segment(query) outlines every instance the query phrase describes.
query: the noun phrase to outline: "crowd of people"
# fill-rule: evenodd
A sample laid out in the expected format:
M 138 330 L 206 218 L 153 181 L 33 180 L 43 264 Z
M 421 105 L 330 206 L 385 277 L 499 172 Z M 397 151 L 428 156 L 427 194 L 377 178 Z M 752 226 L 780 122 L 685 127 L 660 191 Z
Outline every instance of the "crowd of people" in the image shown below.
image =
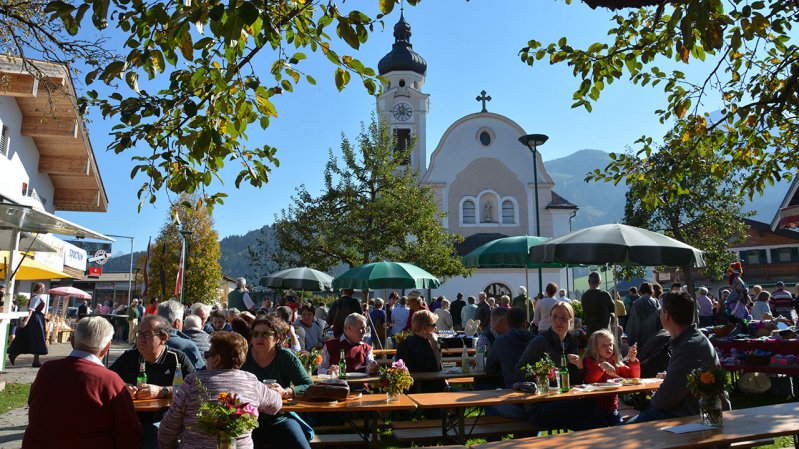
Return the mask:
M 686 376 L 695 368 L 719 365 L 718 356 L 699 326 L 707 323 L 707 309 L 716 310 L 719 302 L 707 302 L 708 290 L 700 288 L 695 299 L 676 284 L 665 294 L 658 284 L 644 283 L 623 298 L 600 289 L 601 276 L 595 271 L 589 275 L 589 289 L 579 298 L 582 324 L 576 321 L 574 299 L 552 282 L 538 298 L 532 299 L 522 287 L 517 297 L 490 298 L 483 292 L 467 297 L 459 293 L 453 302 L 442 296 L 427 301 L 418 291 L 360 302 L 348 288 L 330 305 L 307 303 L 288 293 L 278 304 L 253 302 L 243 278 L 229 296 L 226 308 L 197 303 L 187 307 L 174 299 L 145 306 L 135 303 L 128 311 L 130 349 L 122 353 L 107 370 L 100 361 L 109 350 L 113 329 L 106 318 L 89 315 L 76 323 L 71 356 L 43 366 L 30 392 L 30 420 L 23 447 L 91 447 L 96 442 L 114 441 L 117 447 L 215 447 L 215 441 L 199 432 L 195 415 L 200 405 L 199 383 L 212 394 L 234 392 L 260 410 L 259 425 L 253 433 L 239 436 L 238 447 L 309 447 L 308 417 L 280 412 L 280 401 L 302 395 L 313 382 L 296 352 L 319 350 L 323 359 L 317 373 L 337 374 L 342 351 L 348 371 L 377 372 L 373 345 L 384 347 L 388 337 L 408 333 L 396 348 L 396 359 L 402 359 L 411 372 L 439 371 L 443 368 L 438 332 L 462 330 L 470 322 L 479 326 L 477 345 L 486 355 L 486 377 L 477 383 L 476 388 L 513 388 L 517 382 L 529 380 L 525 368 L 548 356 L 558 369 L 565 360 L 572 384 L 601 382 L 620 377 L 662 376 L 664 383 L 633 422 L 698 414 L 698 402 L 686 387 Z M 600 398 L 490 407 L 487 413 L 527 419 L 536 427 L 576 430 L 622 424 L 616 396 Z M 62 432 L 51 432 L 66 424 L 60 414 L 68 407 L 94 418 L 93 425 Z M 157 412 L 135 412 L 133 399 L 172 398 L 171 408 Z M 448 387 L 444 381 L 429 381 L 418 387 L 421 392 L 443 391 Z M 752 311 L 756 311 L 766 293 L 761 290 L 753 297 Z M 779 301 L 771 300 L 768 313 L 780 313 Z M 36 308 L 30 313 L 36 327 Z M 781 298 L 777 291 L 770 298 Z

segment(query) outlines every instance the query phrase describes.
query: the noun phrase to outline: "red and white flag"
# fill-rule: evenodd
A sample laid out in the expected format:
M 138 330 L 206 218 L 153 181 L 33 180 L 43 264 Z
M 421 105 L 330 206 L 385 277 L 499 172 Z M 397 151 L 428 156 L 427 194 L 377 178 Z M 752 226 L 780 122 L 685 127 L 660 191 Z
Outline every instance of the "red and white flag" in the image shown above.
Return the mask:
M 149 266 L 150 252 L 151 236 L 148 240 L 148 244 L 146 254 L 143 273 L 143 283 L 141 292 L 142 304 L 148 293 L 149 287 Z
M 180 260 L 176 278 L 176 281 L 174 295 L 178 297 L 181 293 L 183 286 L 184 279 L 185 247 L 185 239 L 183 239 L 180 256 Z

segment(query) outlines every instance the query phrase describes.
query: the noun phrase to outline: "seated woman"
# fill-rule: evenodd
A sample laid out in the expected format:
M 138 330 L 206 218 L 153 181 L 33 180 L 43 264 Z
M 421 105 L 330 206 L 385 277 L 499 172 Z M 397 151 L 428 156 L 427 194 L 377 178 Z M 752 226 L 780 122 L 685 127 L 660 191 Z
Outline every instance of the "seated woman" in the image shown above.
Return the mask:
M 570 361 L 580 368 L 584 366 L 585 372 L 584 381 L 587 383 L 606 382 L 610 379 L 619 377 L 630 378 L 640 378 L 640 363 L 637 357 L 637 345 L 629 348 L 627 364 L 621 363 L 621 355 L 613 334 L 605 330 L 600 330 L 593 333 L 589 339 L 586 357 L 582 361 L 577 357 Z M 604 414 L 608 425 L 612 426 L 620 424 L 622 420 L 618 412 L 618 395 L 603 396 L 593 399 L 596 405 Z
M 438 316 L 428 310 L 418 310 L 413 316 L 411 324 L 412 335 L 404 339 L 398 346 L 396 351 L 395 360 L 402 359 L 411 373 L 416 372 L 436 372 L 441 370 L 441 355 L 435 332 Z
M 211 335 L 211 346 L 209 351 L 205 352 L 206 370 L 194 372 L 188 375 L 181 386 L 174 394 L 172 404 L 161 422 L 158 434 L 158 443 L 160 448 L 169 449 L 180 447 L 185 448 L 216 449 L 216 439 L 203 433 L 199 429 L 196 417 L 203 397 L 197 386 L 198 380 L 207 391 L 209 398 L 214 399 L 219 393 L 228 392 L 236 394 L 242 402 L 248 402 L 258 408 L 261 416 L 273 415 L 279 411 L 282 405 L 280 392 L 263 384 L 252 374 L 239 369 L 244 362 L 247 354 L 247 341 L 235 332 L 218 332 Z M 251 448 L 253 444 L 250 433 L 238 436 L 237 448 Z
M 297 395 L 301 395 L 313 381 L 293 352 L 281 345 L 285 338 L 290 326 L 283 320 L 273 315 L 269 315 L 254 321 L 252 331 L 252 346 L 241 369 L 255 375 L 260 382 L 269 379 L 275 382 L 272 386 L 281 393 L 283 399 L 289 399 Z M 310 448 L 309 444 L 298 421 L 291 419 L 285 412 L 272 415 L 260 415 L 259 420 L 259 427 L 253 431 L 253 437 L 256 447 L 270 446 L 292 448 Z
M 571 384 L 583 383 L 584 370 L 573 363 L 579 359 L 578 352 L 578 340 L 569 332 L 572 328 L 574 319 L 574 311 L 569 302 L 559 302 L 551 308 L 550 317 L 551 327 L 530 341 L 521 356 L 514 369 L 516 382 L 526 380 L 522 368 L 528 364 L 534 364 L 548 354 L 558 369 L 561 365 L 562 355 L 566 354 L 570 362 L 568 368 Z M 605 419 L 592 401 L 588 400 L 563 400 L 527 405 L 525 410 L 527 418 L 536 426 L 546 429 L 562 429 L 581 430 L 607 426 Z

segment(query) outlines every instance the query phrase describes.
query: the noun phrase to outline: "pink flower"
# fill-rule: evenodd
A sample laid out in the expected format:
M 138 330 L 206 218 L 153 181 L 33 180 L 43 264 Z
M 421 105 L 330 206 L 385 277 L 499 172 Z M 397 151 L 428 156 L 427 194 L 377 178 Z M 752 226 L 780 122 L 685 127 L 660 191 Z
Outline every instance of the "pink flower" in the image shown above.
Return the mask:
M 245 403 L 242 408 L 244 412 L 245 412 L 257 418 L 259 414 L 258 408 L 249 403 Z
M 399 369 L 407 372 L 407 368 L 402 359 L 400 359 L 392 363 L 391 368 L 394 369 Z

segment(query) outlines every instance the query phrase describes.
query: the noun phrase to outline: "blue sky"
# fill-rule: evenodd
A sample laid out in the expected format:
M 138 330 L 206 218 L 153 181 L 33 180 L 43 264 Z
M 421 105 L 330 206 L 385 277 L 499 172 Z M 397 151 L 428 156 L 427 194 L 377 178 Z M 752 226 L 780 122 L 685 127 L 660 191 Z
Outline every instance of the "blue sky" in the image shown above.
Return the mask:
M 428 68 L 424 91 L 430 94 L 427 147 L 429 157 L 447 127 L 462 116 L 481 111 L 475 97 L 484 89 L 492 98 L 487 110 L 510 117 L 529 133 L 545 133 L 551 138 L 540 150 L 547 161 L 587 148 L 621 152 L 643 134 L 662 137 L 664 130 L 652 112 L 664 104 L 662 89 L 640 88 L 622 80 L 606 88 L 592 112 L 571 108 L 572 93 L 579 84 L 567 66 L 536 65 L 533 69 L 520 61 L 518 52 L 531 38 L 547 43 L 566 35 L 574 46 L 584 47 L 593 42 L 607 40 L 609 14 L 592 10 L 577 0 L 568 6 L 562 1 L 524 2 L 517 0 L 428 0 L 405 10 L 405 17 L 412 27 L 413 48 L 427 60 Z M 244 233 L 273 222 L 275 214 L 288 206 L 295 187 L 304 183 L 313 194 L 319 191 L 329 150 L 338 153 L 342 133 L 355 138 L 362 121 L 368 121 L 376 103 L 355 78 L 342 93 L 335 90 L 332 67 L 323 56 L 310 55 L 300 68 L 318 79 L 316 87 L 305 84 L 276 100 L 279 115 L 265 132 L 251 128 L 249 139 L 254 144 L 267 143 L 278 148 L 279 167 L 273 169 L 270 183 L 259 190 L 248 186 L 236 190 L 232 182 L 238 167 L 234 161 L 222 174 L 226 184 L 214 186 L 229 194 L 224 204 L 214 209 L 215 226 L 221 237 Z M 164 192 L 155 206 L 147 205 L 138 213 L 136 193 L 143 180 L 128 178 L 132 165 L 128 155 L 118 155 L 104 150 L 111 141 L 109 132 L 114 122 L 103 120 L 98 111 L 91 111 L 88 129 L 109 198 L 109 208 L 106 214 L 58 212 L 61 216 L 101 232 L 135 237 L 135 250 L 144 250 L 149 235 L 155 238 L 167 217 L 168 205 Z M 385 30 L 376 30 L 359 51 L 344 52 L 373 67 L 391 49 L 393 26 L 399 16 L 398 8 L 387 18 Z M 129 251 L 130 242 L 122 239 L 114 247 L 115 254 Z M 271 60 L 264 55 L 258 62 L 265 72 Z M 372 0 L 352 6 L 366 7 L 378 3 Z M 700 67 L 681 66 L 689 74 Z

